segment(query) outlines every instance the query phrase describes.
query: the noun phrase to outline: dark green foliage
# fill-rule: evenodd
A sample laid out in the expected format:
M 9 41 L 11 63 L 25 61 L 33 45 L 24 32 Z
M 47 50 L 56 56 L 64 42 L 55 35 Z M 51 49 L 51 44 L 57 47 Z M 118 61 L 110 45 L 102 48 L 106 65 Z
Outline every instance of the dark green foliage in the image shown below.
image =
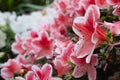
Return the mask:
M 41 9 L 41 6 L 47 5 L 51 3 L 52 2 L 54 1 L 52 0 L 0 0 L 0 11 L 4 11 L 2 12 L 7 11 L 12 11 L 10 12 L 14 11 L 18 13 L 17 14 L 29 13 L 30 12 L 36 10 L 36 6 L 39 7 L 37 9 Z M 31 6 L 32 4 L 32 8 Z

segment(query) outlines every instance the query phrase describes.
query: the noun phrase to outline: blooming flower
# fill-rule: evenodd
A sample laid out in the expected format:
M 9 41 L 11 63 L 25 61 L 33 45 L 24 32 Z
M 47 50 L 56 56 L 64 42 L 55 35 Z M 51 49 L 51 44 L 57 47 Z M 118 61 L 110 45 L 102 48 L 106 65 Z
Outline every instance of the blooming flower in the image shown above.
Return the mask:
M 20 36 L 18 35 L 16 35 L 15 40 L 16 38 L 16 42 L 12 44 L 12 51 L 15 53 L 20 54 L 24 54 L 25 52 L 25 50 L 22 46 L 23 42 Z
M 3 63 L 3 68 L 1 70 L 1 76 L 6 80 L 10 80 L 10 78 L 12 78 L 14 74 L 15 73 L 19 73 L 21 66 L 18 61 L 14 60 L 16 59 L 11 60 L 13 59 L 9 59 L 4 65 Z
M 32 43 L 33 46 L 40 50 L 40 51 L 37 55 L 38 58 L 46 56 L 47 58 L 51 58 L 53 56 L 52 49 L 53 51 L 53 47 L 54 43 L 53 45 L 53 39 L 50 37 L 49 37 L 47 32 L 41 32 L 39 37 L 33 40 Z
M 26 80 L 62 80 L 59 78 L 52 77 L 52 66 L 51 65 L 46 63 L 46 64 L 43 65 L 41 69 L 35 65 L 32 66 L 32 71 L 29 71 L 26 76 Z
M 83 17 L 78 17 L 74 20 L 73 29 L 73 30 L 80 38 L 75 47 L 75 56 L 76 54 L 78 58 L 80 58 L 84 57 L 88 55 L 88 58 L 87 56 L 86 60 L 88 64 L 90 60 L 90 58 L 96 46 L 102 41 L 106 40 L 106 36 L 104 31 L 102 29 L 97 23 L 98 18 L 99 20 L 100 15 L 99 8 L 95 5 L 90 5 L 87 11 L 86 12 L 85 16 Z
M 113 14 L 117 16 L 120 16 L 120 5 L 119 7 L 120 3 L 120 0 L 108 0 L 109 4 L 113 6 L 114 9 Z
M 67 63 L 70 62 L 70 57 L 73 52 L 74 44 L 70 42 L 66 47 L 67 48 L 63 49 L 61 54 L 57 56 L 53 62 L 54 62 L 55 68 L 57 70 L 58 76 L 61 76 L 68 73 L 71 68 L 71 67 L 72 66 Z
M 93 54 L 91 58 L 90 63 L 86 63 L 86 62 L 85 58 L 87 57 L 82 58 L 78 58 L 75 56 L 71 56 L 71 58 L 74 64 L 75 62 L 76 66 L 74 69 L 73 74 L 73 76 L 76 78 L 82 77 L 85 73 L 86 74 L 87 71 L 89 80 L 95 80 L 96 78 L 96 71 L 95 67 L 98 63 L 97 55 Z

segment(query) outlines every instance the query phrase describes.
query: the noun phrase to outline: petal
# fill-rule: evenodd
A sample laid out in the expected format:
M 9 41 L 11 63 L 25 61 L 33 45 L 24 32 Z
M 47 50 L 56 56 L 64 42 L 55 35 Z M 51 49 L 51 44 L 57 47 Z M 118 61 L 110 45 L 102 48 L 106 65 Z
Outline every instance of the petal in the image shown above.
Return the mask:
M 90 63 L 91 59 L 92 56 L 95 49 L 96 45 L 93 45 L 93 46 L 90 53 L 86 58 L 86 63 Z
M 120 0 L 107 0 L 110 4 L 114 5 L 120 2 Z
M 79 46 L 78 44 L 78 49 L 77 47 L 75 54 L 76 52 L 76 56 L 79 58 L 82 58 L 92 53 L 93 53 L 94 48 L 94 44 L 90 41 L 90 38 L 87 38 L 89 39 L 85 39 Z
M 71 66 L 65 63 L 64 64 L 64 60 L 63 63 L 61 59 L 60 60 L 55 58 L 54 62 L 55 68 L 57 71 L 58 76 L 61 76 L 68 73 L 71 68 Z
M 36 75 L 38 79 L 41 79 L 43 77 L 42 72 L 38 66 L 34 65 L 33 64 L 32 69 Z M 32 72 L 31 75 L 33 74 Z
M 89 34 L 89 30 L 85 27 L 86 25 L 85 26 L 86 22 L 85 24 L 85 18 L 83 17 L 78 17 L 74 19 L 73 27 L 72 27 L 74 32 L 80 37 L 84 36 Z
M 117 5 L 112 13 L 117 16 L 120 16 L 120 6 L 118 5 Z
M 14 73 L 12 72 L 7 68 L 2 68 L 1 71 L 1 75 L 4 79 L 8 79 L 12 78 Z
M 20 77 L 15 77 L 15 80 L 26 80 L 24 78 Z
M 51 78 L 47 79 L 49 80 L 63 80 L 61 78 L 53 77 Z
M 90 5 L 87 10 L 85 15 L 87 28 L 91 31 L 93 32 L 94 29 L 93 29 L 97 20 L 100 18 L 100 14 L 99 7 L 95 5 Z
M 86 72 L 87 70 L 87 66 L 85 65 L 81 65 L 83 66 L 76 66 L 74 69 L 74 70 L 72 74 L 75 78 L 79 78 L 83 76 Z
M 25 52 L 26 51 L 22 48 L 22 44 L 20 43 L 13 43 L 12 46 L 12 50 L 13 52 L 19 54 L 17 53 L 21 54 L 24 54 Z
M 26 76 L 26 80 L 35 80 L 34 73 L 33 71 L 28 71 L 30 72 L 27 72 Z
M 96 33 L 95 31 L 92 35 L 91 40 L 95 45 L 99 40 L 99 38 L 97 34 Z
M 98 65 L 98 55 L 97 54 L 93 54 L 91 58 L 91 59 L 90 63 L 94 66 Z
M 46 63 L 47 64 L 44 64 L 41 70 L 42 70 L 43 78 L 43 80 L 45 80 L 50 79 L 48 78 L 52 76 L 52 66 L 51 65 Z
M 89 66 L 88 69 L 88 76 L 89 80 L 96 80 L 96 70 L 93 66 Z

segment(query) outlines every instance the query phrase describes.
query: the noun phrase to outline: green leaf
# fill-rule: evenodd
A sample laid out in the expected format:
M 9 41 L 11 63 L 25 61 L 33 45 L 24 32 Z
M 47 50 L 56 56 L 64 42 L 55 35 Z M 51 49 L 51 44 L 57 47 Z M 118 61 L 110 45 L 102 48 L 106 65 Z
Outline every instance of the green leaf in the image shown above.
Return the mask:
M 70 61 L 68 62 L 67 63 L 73 67 L 77 66 L 76 65 Z

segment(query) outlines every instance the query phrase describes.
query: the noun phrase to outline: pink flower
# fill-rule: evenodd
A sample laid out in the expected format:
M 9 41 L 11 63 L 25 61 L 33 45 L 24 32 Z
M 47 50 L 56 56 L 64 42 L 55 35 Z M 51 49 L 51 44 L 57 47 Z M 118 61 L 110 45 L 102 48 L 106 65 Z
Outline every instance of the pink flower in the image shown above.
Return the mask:
M 63 24 L 59 23 L 59 22 L 56 18 L 55 21 L 53 25 L 51 26 L 50 31 L 50 36 L 54 38 L 54 39 L 65 40 L 67 39 L 65 38 L 68 38 L 67 34 L 67 30 Z
M 114 9 L 113 14 L 117 16 L 120 16 L 120 0 L 108 0 L 109 4 L 111 4 L 112 5 Z
M 1 75 L 4 79 L 8 80 L 14 76 L 14 73 L 19 73 L 19 72 L 21 68 L 21 66 L 19 62 L 17 62 L 14 58 L 13 60 L 9 59 L 3 66 L 3 68 L 1 70 Z
M 33 40 L 32 43 L 33 47 L 34 47 L 40 50 L 37 54 L 36 52 L 37 57 L 40 58 L 46 56 L 47 58 L 51 58 L 53 56 L 52 52 L 53 48 L 53 39 L 50 37 L 49 36 L 47 32 L 41 32 L 39 37 Z
M 35 65 L 32 66 L 32 71 L 29 71 L 26 75 L 26 80 L 62 80 L 60 78 L 56 78 L 52 77 L 52 66 L 50 64 L 47 64 L 43 65 L 43 67 L 41 69 Z
M 15 41 L 12 45 L 12 51 L 15 53 L 24 54 L 25 52 L 24 48 L 22 46 L 23 41 L 22 40 L 20 36 L 18 35 L 16 35 L 15 40 L 16 38 L 16 43 Z
M 86 57 L 82 58 L 78 58 L 75 56 L 71 56 L 71 58 L 74 64 L 76 64 L 76 67 L 74 68 L 73 75 L 76 79 L 77 78 L 81 77 L 87 73 L 88 73 L 88 76 L 89 80 L 95 80 L 96 78 L 96 71 L 95 67 L 98 63 L 98 60 L 97 55 L 93 54 L 91 57 L 90 63 L 86 63 Z
M 113 12 L 114 15 L 119 16 L 120 16 L 120 5 L 115 5 L 114 8 L 115 8 Z
M 97 23 L 98 18 L 99 20 L 100 14 L 99 9 L 98 7 L 94 5 L 90 5 L 88 8 L 84 17 L 78 17 L 74 20 L 73 29 L 73 30 L 80 38 L 75 47 L 75 55 L 79 58 L 81 58 L 87 56 L 86 61 L 88 63 L 89 63 L 91 56 L 96 46 L 103 41 L 107 40 L 106 39 L 106 36 L 104 31 L 102 30 L 101 25 L 100 27 Z
M 73 43 L 69 43 L 66 47 L 67 48 L 63 48 L 62 53 L 63 54 L 58 55 L 53 62 L 54 62 L 55 68 L 57 70 L 58 76 L 61 76 L 68 73 L 71 68 L 71 67 L 72 66 L 67 63 L 70 62 L 70 57 L 73 52 L 74 44 Z
M 104 22 L 105 27 L 109 29 L 113 35 L 119 35 L 120 33 L 120 21 L 113 23 Z

